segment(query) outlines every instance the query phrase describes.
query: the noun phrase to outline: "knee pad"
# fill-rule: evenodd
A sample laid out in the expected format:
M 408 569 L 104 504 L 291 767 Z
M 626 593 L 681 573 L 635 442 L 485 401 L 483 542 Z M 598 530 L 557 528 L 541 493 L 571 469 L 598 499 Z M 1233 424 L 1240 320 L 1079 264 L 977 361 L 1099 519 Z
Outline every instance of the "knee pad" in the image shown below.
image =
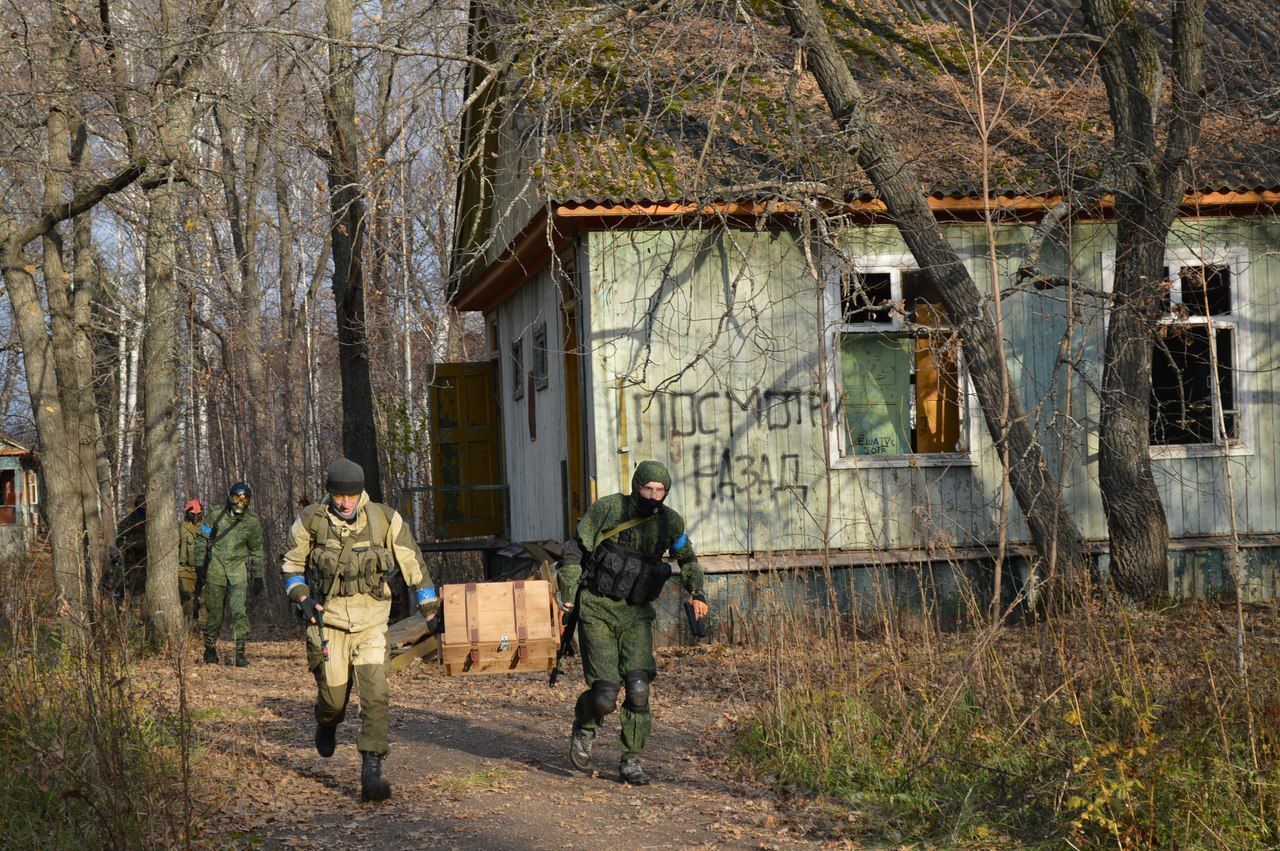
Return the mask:
M 650 677 L 647 671 L 631 671 L 625 677 L 626 695 L 624 706 L 632 712 L 649 713 L 649 687 Z
M 592 709 L 598 721 L 615 711 L 618 694 L 622 684 L 598 680 L 592 684 L 590 691 Z

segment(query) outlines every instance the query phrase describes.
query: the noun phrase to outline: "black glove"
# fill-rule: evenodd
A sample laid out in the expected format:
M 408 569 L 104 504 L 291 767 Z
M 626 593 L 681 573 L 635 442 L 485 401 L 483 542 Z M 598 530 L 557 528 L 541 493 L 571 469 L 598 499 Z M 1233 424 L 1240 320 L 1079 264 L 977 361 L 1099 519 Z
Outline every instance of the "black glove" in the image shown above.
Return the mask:
M 261 595 L 264 589 L 264 580 L 260 577 L 255 577 L 252 580 L 251 589 L 251 593 L 255 598 Z
M 427 618 L 428 636 L 440 635 L 444 633 L 445 629 L 443 612 L 438 610 L 434 615 Z
M 308 597 L 298 603 L 301 609 L 302 618 L 305 623 L 314 623 L 321 626 L 323 625 L 323 609 L 316 599 Z

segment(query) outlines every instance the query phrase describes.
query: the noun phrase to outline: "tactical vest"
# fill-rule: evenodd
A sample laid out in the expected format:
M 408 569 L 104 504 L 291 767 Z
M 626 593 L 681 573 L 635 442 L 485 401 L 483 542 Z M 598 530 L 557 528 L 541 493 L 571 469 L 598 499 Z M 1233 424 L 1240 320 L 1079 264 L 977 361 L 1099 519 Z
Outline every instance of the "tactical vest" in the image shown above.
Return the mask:
M 346 597 L 364 594 L 379 600 L 390 599 L 385 591 L 387 578 L 395 566 L 394 556 L 387 544 L 390 520 L 385 507 L 377 503 L 369 503 L 363 509 L 366 521 L 363 529 L 348 535 L 340 548 L 328 545 L 332 535 L 327 506 L 322 504 L 315 507 L 303 523 L 311 533 L 312 545 L 307 564 L 311 588 L 320 600 L 331 596 Z
M 643 605 L 655 601 L 660 595 L 663 587 L 672 574 L 672 569 L 665 561 L 647 556 L 640 552 L 610 539 L 621 532 L 649 522 L 638 518 L 623 523 L 606 533 L 585 561 L 587 587 L 594 593 L 634 605 Z

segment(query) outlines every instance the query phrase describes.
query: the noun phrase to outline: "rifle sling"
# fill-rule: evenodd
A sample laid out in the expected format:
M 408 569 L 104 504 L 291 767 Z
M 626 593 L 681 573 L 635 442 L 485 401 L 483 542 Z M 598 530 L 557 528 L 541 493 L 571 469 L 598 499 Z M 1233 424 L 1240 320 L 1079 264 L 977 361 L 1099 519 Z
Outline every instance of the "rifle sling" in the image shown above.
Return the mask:
M 641 518 L 633 518 L 632 520 L 626 521 L 611 529 L 602 536 L 597 544 L 601 543 L 609 538 L 619 534 L 624 531 L 634 528 L 648 522 L 654 518 L 656 514 Z
M 219 525 L 225 520 L 226 510 L 224 507 L 213 527 L 210 535 L 206 542 L 205 557 L 204 556 L 202 567 L 207 570 L 211 558 L 214 545 L 233 530 L 241 521 L 247 512 L 247 511 L 234 516 L 234 520 L 226 529 L 219 533 Z
M 228 534 L 242 521 L 247 511 L 238 515 L 234 515 L 234 520 L 225 530 L 219 533 L 217 523 L 213 528 L 212 533 L 209 539 L 209 545 L 211 546 L 219 541 Z M 219 517 L 218 524 L 225 520 L 225 510 Z

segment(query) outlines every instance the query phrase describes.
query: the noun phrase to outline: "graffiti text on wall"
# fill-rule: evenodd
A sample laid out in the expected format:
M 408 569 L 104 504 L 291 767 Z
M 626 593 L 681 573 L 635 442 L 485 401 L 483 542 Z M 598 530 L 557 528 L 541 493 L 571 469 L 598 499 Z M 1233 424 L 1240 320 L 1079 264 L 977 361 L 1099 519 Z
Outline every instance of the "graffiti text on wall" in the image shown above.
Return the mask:
M 714 445 L 694 444 L 692 457 L 695 497 L 698 501 L 723 499 L 734 500 L 741 494 L 744 498 L 766 496 L 775 500 L 780 493 L 791 492 L 802 502 L 807 498 L 809 487 L 800 483 L 800 454 L 786 453 L 780 456 L 776 471 L 768 453 L 733 455 L 728 447 L 718 451 Z
M 650 431 L 648 436 L 673 444 L 673 461 L 679 461 L 691 444 L 692 478 L 697 501 L 762 497 L 776 500 L 780 494 L 790 493 L 802 501 L 807 498 L 809 487 L 801 482 L 800 454 L 783 453 L 775 458 L 767 452 L 741 452 L 734 443 L 753 427 L 775 432 L 817 426 L 821 421 L 821 394 L 795 388 L 774 388 L 739 394 L 731 390 L 684 393 L 634 394 L 634 440 L 638 445 L 646 441 L 646 418 L 651 427 L 656 425 L 656 434 Z
M 771 431 L 785 430 L 805 425 L 806 412 L 811 426 L 820 421 L 822 400 L 818 393 L 794 388 L 754 389 L 744 396 L 731 391 L 710 391 L 699 393 L 663 393 L 652 396 L 641 392 L 633 396 L 635 432 L 634 439 L 638 444 L 645 441 L 644 425 L 647 414 L 651 419 L 655 408 L 659 435 L 666 437 L 690 437 L 696 435 L 716 435 L 726 428 L 733 435 L 755 426 L 762 426 Z M 717 416 L 717 409 L 720 405 L 724 417 Z

